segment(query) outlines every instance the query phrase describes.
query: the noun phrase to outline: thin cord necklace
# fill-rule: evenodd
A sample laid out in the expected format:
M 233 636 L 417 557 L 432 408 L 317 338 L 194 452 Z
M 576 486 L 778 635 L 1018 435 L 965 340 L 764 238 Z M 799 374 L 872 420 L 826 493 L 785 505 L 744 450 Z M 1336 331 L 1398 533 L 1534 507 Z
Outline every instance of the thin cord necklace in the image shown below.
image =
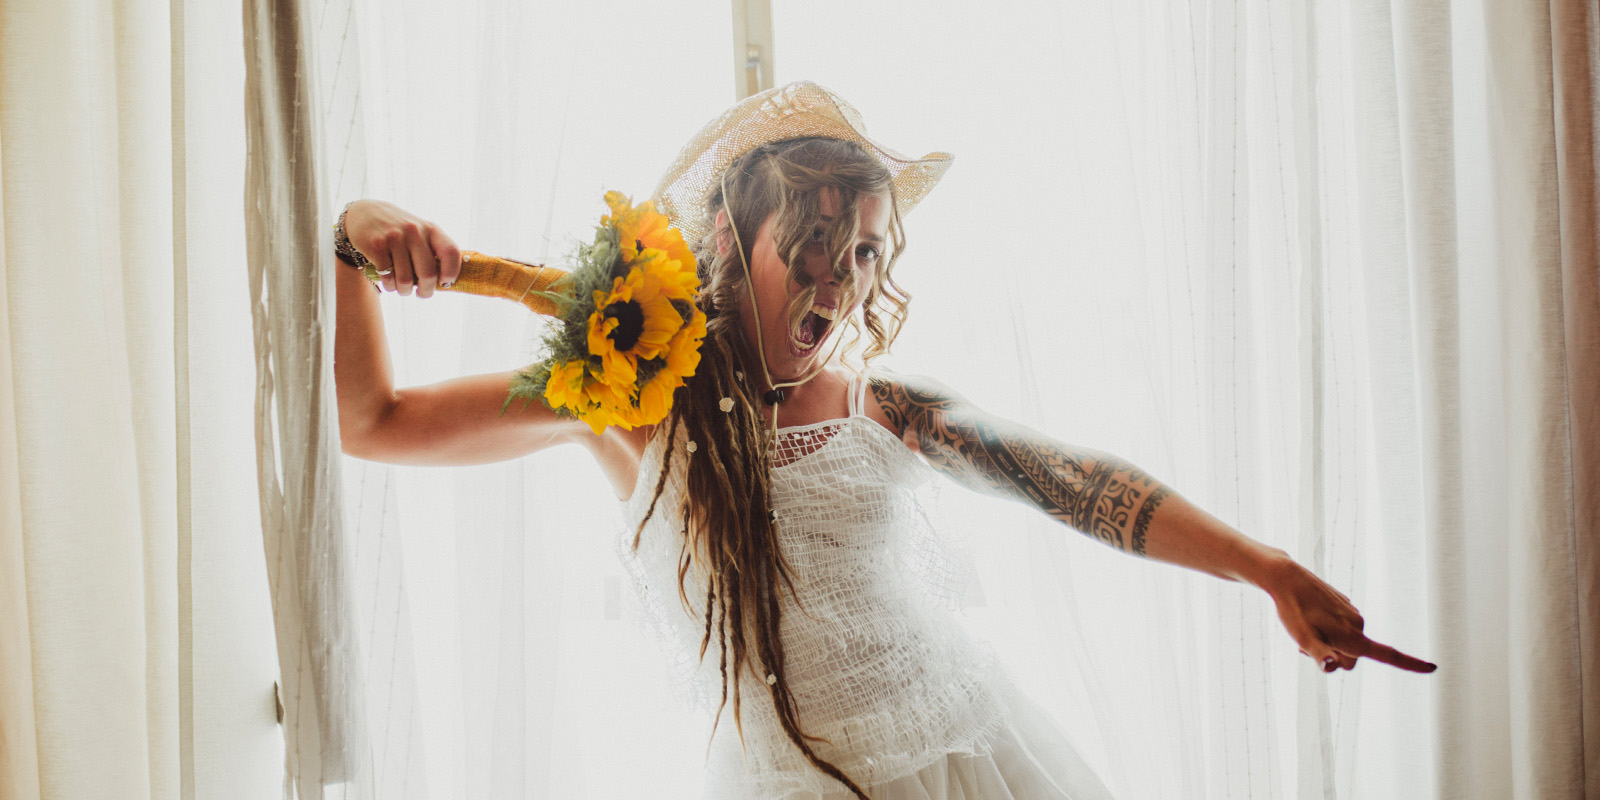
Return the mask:
M 728 217 L 729 225 L 734 235 L 736 248 L 746 279 L 746 285 L 757 327 L 757 349 L 766 383 L 771 388 L 763 394 L 763 401 L 772 407 L 771 433 L 772 441 L 776 443 L 779 406 L 784 398 L 783 388 L 799 386 L 808 382 L 822 371 L 833 357 L 842 341 L 842 337 L 836 337 L 833 349 L 808 375 L 797 380 L 774 384 L 767 362 L 758 304 L 754 291 L 752 275 L 744 253 L 737 226 L 731 215 L 732 204 L 726 185 L 726 172 L 720 177 L 725 212 Z

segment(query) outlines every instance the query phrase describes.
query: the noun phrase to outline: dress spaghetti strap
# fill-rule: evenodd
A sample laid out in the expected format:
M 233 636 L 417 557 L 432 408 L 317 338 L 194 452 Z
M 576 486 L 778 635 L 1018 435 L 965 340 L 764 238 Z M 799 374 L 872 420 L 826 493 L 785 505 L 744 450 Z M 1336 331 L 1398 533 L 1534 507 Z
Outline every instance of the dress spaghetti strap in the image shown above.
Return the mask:
M 868 382 L 864 373 L 853 373 L 848 391 L 849 399 L 849 413 L 851 417 L 864 414 L 866 388 Z

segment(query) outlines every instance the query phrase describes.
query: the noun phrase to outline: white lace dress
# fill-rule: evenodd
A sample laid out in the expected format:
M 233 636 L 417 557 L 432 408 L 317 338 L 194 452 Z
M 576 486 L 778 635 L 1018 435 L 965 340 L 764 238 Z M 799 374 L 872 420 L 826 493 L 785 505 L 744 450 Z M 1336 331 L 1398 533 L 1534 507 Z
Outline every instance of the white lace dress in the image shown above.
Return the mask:
M 850 417 L 780 430 L 772 476 L 772 497 L 784 554 L 793 570 L 804 611 L 783 591 L 782 628 L 789 685 L 797 700 L 803 732 L 828 740 L 812 747 L 878 800 L 999 800 L 1029 798 L 1108 800 L 1111 796 L 1047 716 L 1014 688 L 990 653 L 964 633 L 945 608 L 952 587 L 946 559 L 912 491 L 932 474 L 929 467 L 890 432 L 861 412 L 866 382 L 856 381 L 850 391 Z M 686 440 L 680 431 L 671 474 L 635 553 L 630 544 L 659 478 L 665 437 L 656 437 L 645 451 L 637 487 L 626 505 L 619 550 L 645 608 L 677 659 L 680 685 L 695 704 L 714 711 L 722 694 L 715 636 L 704 660 L 697 658 L 705 619 L 705 588 L 691 569 L 686 588 L 691 607 L 685 608 L 677 590 L 682 521 L 677 513 L 687 458 Z M 812 766 L 781 730 L 764 679 L 746 669 L 741 676 L 743 748 L 728 705 L 711 744 L 706 785 L 708 798 L 848 798 L 847 789 Z

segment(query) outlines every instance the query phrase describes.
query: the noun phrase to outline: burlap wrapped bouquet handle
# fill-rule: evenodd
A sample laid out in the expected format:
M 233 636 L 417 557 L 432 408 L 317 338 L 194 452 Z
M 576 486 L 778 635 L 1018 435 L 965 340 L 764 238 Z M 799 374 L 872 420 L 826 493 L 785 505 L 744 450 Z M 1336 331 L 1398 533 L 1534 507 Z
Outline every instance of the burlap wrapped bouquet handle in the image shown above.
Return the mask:
M 507 299 L 520 303 L 536 313 L 547 316 L 559 316 L 558 305 L 550 298 L 549 293 L 560 293 L 561 285 L 570 276 L 566 270 L 488 255 L 474 251 L 463 251 L 460 272 L 454 284 L 440 290 Z

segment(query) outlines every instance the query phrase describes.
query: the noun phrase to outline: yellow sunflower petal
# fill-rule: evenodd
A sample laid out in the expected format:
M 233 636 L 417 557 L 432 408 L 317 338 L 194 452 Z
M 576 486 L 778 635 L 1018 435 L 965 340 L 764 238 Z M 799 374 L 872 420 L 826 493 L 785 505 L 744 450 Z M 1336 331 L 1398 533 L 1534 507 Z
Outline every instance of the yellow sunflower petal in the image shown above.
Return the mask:
M 632 207 L 631 200 L 620 192 L 613 190 L 606 193 L 604 199 L 611 211 L 611 215 L 602 218 L 602 224 L 611 224 L 613 219 L 629 212 Z
M 583 361 L 573 360 L 553 367 L 546 385 L 545 396 L 552 408 L 567 407 L 575 411 L 580 409 L 583 397 L 582 386 L 584 376 Z
M 635 268 L 647 273 L 651 276 L 654 289 L 674 299 L 690 300 L 694 290 L 700 283 L 693 270 L 693 262 L 683 264 L 670 258 L 666 252 L 658 249 L 646 249 L 635 264 Z
M 580 419 L 591 427 L 592 432 L 597 436 L 601 435 L 611 422 L 609 416 L 597 410 L 580 415 Z
M 615 408 L 614 414 L 617 424 L 626 430 L 630 430 L 645 423 L 642 419 L 639 409 L 630 403 Z
M 670 218 L 656 211 L 653 202 L 648 201 L 636 207 L 632 206 L 631 200 L 617 192 L 608 192 L 605 199 L 612 213 L 602 218 L 602 223 L 616 226 L 624 263 L 632 263 L 640 257 L 640 248 L 664 251 L 669 259 L 678 262 L 691 271 L 695 268 L 693 255 L 678 229 L 670 226 Z
M 682 327 L 673 337 L 667 349 L 667 370 L 679 376 L 686 377 L 694 375 L 700 360 L 700 346 L 706 334 L 706 318 L 703 312 L 695 308 L 691 320 Z
M 663 370 L 658 376 L 641 389 L 639 397 L 639 415 L 641 424 L 655 424 L 664 419 L 671 404 L 673 392 L 677 384 L 681 384 L 681 379 Z
M 631 389 L 637 379 L 637 365 L 634 356 L 613 350 L 602 356 L 602 373 L 596 376 L 598 382 L 620 389 Z
M 631 400 L 627 394 L 619 392 L 617 388 L 599 381 L 588 383 L 584 388 L 585 398 L 592 408 L 585 419 L 593 428 L 598 425 L 597 431 L 608 425 L 615 424 L 630 429 L 623 412 L 625 408 L 631 407 Z

